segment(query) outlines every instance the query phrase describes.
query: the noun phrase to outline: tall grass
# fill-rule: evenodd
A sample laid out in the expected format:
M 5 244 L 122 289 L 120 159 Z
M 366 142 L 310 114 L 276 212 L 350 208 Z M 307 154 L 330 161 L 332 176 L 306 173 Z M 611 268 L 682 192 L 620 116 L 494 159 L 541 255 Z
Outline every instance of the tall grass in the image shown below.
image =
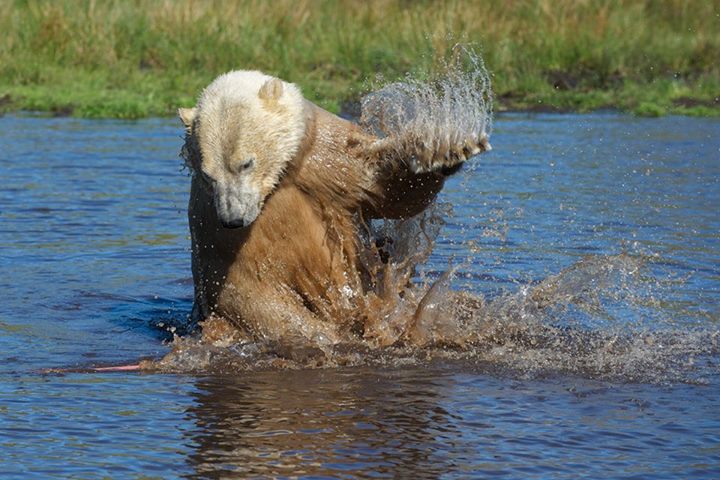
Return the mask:
M 456 41 L 472 43 L 483 52 L 501 108 L 556 108 L 581 110 L 610 106 L 651 114 L 666 111 L 707 114 L 720 112 L 720 0 L 437 0 L 273 0 L 176 0 L 0 0 L 0 102 L 11 108 L 51 110 L 85 116 L 135 117 L 172 114 L 178 105 L 192 105 L 199 90 L 219 74 L 230 69 L 259 69 L 299 84 L 308 97 L 335 111 L 344 101 L 358 98 L 376 74 L 391 79 L 409 72 L 429 71 Z

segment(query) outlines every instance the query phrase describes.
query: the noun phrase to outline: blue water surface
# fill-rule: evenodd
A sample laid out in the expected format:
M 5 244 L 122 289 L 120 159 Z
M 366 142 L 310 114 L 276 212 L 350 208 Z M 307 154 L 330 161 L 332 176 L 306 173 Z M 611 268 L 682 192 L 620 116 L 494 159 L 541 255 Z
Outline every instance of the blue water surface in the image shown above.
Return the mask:
M 184 321 L 193 302 L 186 213 L 189 177 L 180 160 L 181 128 L 175 120 L 114 121 L 10 115 L 0 118 L 0 382 L 0 478 L 238 478 L 249 477 L 368 478 L 720 478 L 720 379 L 716 362 L 699 362 L 686 378 L 647 382 L 621 376 L 608 380 L 572 375 L 507 376 L 479 364 L 430 363 L 399 366 L 289 371 L 242 372 L 235 375 L 174 375 L 123 373 L 42 373 L 50 367 L 85 367 L 157 358 L 167 352 L 166 333 L 154 325 Z M 720 317 L 720 120 L 677 117 L 642 119 L 611 113 L 580 115 L 505 114 L 498 119 L 491 139 L 494 149 L 451 180 L 440 198 L 454 208 L 426 268 L 430 277 L 447 269 L 448 260 L 461 265 L 457 286 L 491 298 L 543 280 L 587 256 L 629 253 L 647 259 L 645 303 L 633 308 L 617 307 L 606 316 L 581 317 L 595 329 L 610 329 L 622 324 L 684 332 L 718 330 Z

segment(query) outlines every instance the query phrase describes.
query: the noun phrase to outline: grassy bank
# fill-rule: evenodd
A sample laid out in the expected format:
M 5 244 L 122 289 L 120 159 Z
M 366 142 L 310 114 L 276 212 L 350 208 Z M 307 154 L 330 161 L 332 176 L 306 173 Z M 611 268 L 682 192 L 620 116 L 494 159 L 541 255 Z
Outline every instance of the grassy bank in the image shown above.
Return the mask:
M 262 70 L 299 84 L 307 96 L 336 112 L 344 102 L 359 98 L 376 73 L 392 79 L 408 72 L 431 70 L 439 57 L 458 41 L 471 42 L 481 50 L 492 76 L 499 109 L 590 110 L 609 106 L 646 115 L 669 113 L 720 115 L 720 1 L 652 0 L 512 0 L 456 1 L 322 0 L 228 1 L 94 0 L 0 1 L 0 109 L 28 109 L 91 117 L 137 117 L 173 114 L 177 106 L 190 106 L 201 89 L 219 73 L 238 68 Z

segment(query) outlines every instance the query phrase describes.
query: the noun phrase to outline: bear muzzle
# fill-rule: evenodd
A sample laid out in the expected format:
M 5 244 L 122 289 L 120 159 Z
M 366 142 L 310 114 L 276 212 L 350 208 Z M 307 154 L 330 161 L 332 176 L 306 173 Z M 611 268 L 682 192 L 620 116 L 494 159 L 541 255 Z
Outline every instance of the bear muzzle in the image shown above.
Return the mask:
M 224 189 L 222 184 L 217 183 L 214 193 L 214 204 L 218 219 L 224 228 L 233 229 L 249 226 L 256 219 L 260 212 L 261 204 L 259 193 L 249 189 L 244 189 L 233 186 Z

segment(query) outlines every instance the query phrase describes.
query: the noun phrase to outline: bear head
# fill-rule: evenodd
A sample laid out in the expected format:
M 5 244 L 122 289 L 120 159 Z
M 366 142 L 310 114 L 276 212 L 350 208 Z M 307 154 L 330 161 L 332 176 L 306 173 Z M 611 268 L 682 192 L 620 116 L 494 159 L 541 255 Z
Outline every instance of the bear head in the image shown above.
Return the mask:
M 214 205 L 219 220 L 225 228 L 243 227 L 251 224 L 258 216 L 266 199 L 278 184 L 288 164 L 298 152 L 305 134 L 305 122 L 304 99 L 299 89 L 294 85 L 256 71 L 232 71 L 217 78 L 201 93 L 197 106 L 190 109 L 180 109 L 178 113 L 186 128 L 186 141 L 183 152 L 192 170 L 212 193 Z

